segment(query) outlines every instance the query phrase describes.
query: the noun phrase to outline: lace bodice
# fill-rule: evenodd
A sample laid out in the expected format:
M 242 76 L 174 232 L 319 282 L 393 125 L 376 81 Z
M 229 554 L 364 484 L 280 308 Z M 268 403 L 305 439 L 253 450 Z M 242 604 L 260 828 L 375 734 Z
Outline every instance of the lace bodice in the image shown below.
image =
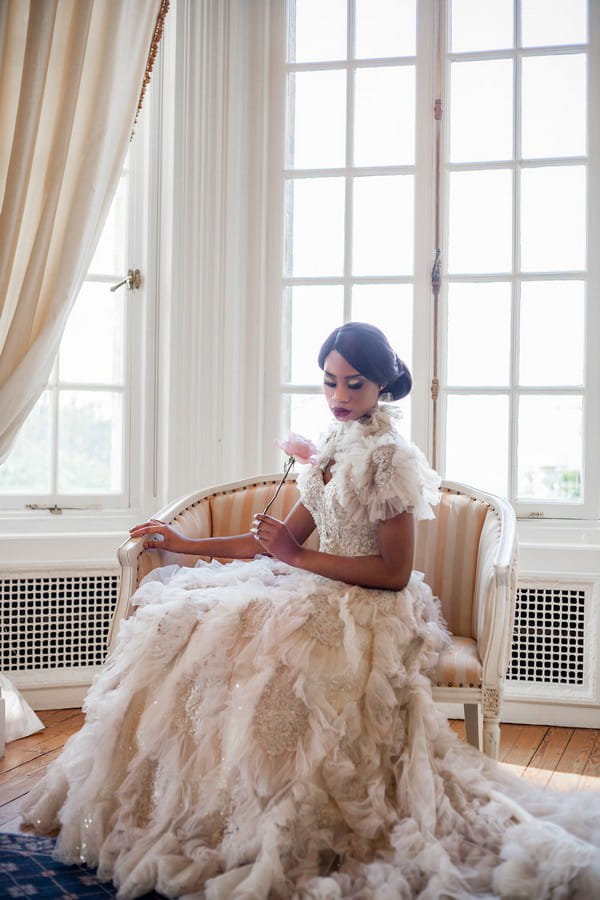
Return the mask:
M 315 465 L 306 467 L 297 479 L 302 501 L 313 517 L 319 534 L 321 551 L 343 555 L 370 555 L 378 552 L 377 528 L 380 522 L 405 511 L 412 511 L 417 518 L 433 518 L 431 505 L 438 502 L 439 476 L 430 468 L 420 449 L 407 441 L 395 430 L 390 411 L 379 406 L 369 418 L 348 423 L 333 423 L 321 446 Z M 329 467 L 332 478 L 325 484 L 324 473 Z
M 334 554 L 352 556 L 376 554 L 378 552 L 377 523 L 366 522 L 358 524 L 348 515 L 341 504 L 337 495 L 337 480 L 334 475 L 326 485 L 323 480 L 323 473 L 321 469 L 316 469 L 310 478 L 306 480 L 304 489 L 301 494 L 303 502 L 312 515 L 319 534 L 321 551 Z

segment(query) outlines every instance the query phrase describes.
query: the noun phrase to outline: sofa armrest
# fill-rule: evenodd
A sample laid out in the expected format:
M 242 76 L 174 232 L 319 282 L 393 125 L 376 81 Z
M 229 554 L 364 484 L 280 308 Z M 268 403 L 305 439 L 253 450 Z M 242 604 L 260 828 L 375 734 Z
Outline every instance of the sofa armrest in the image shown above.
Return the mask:
M 506 501 L 501 501 L 501 507 L 490 510 L 485 520 L 480 539 L 480 549 L 473 604 L 473 624 L 483 667 L 483 684 L 504 679 L 509 662 L 515 611 L 517 575 L 517 549 L 515 513 Z

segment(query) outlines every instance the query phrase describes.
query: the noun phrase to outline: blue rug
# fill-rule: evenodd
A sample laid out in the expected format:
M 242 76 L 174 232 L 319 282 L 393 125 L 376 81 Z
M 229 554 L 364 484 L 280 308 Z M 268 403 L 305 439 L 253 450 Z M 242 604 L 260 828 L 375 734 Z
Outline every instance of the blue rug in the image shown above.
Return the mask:
M 0 898 L 31 898 L 38 900 L 45 898 L 61 898 L 61 900 L 78 900 L 83 897 L 92 900 L 116 896 L 116 890 L 112 884 L 98 880 L 93 870 L 77 865 L 66 865 L 55 860 L 52 856 L 54 845 L 54 839 L 25 834 L 0 833 Z M 146 895 L 142 900 L 160 900 L 161 895 L 153 892 Z

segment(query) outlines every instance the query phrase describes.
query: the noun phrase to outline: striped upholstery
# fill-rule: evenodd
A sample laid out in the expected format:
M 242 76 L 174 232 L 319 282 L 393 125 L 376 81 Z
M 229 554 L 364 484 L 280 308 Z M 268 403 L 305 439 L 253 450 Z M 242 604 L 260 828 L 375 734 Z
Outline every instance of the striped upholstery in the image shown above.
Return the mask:
M 435 672 L 432 678 L 435 685 L 442 687 L 480 687 L 482 679 L 482 666 L 478 651 L 477 643 L 470 638 L 452 635 L 450 647 L 441 653 L 438 662 Z
M 486 504 L 463 494 L 443 492 L 436 514 L 436 519 L 419 522 L 417 528 L 415 560 L 415 568 L 425 574 L 425 579 L 441 602 L 442 610 L 450 631 L 454 634 L 475 638 L 473 600 L 476 579 L 480 537 L 484 521 L 489 508 Z
M 212 520 L 212 536 L 218 537 L 248 532 L 251 525 L 253 515 L 257 512 L 263 512 L 267 504 L 276 491 L 277 483 L 269 484 L 253 485 L 243 489 L 215 494 L 210 500 Z M 294 481 L 285 483 L 273 505 L 269 508 L 269 514 L 280 519 L 284 519 L 297 501 L 298 492 Z
M 187 536 L 196 538 L 207 537 L 221 537 L 245 533 L 250 529 L 253 515 L 257 512 L 262 512 L 275 492 L 279 482 L 273 481 L 214 493 L 181 511 L 171 523 Z M 154 568 L 176 563 L 180 565 L 193 566 L 203 557 L 158 550 L 143 551 L 139 554 L 137 564 L 137 584 Z M 298 499 L 298 492 L 294 480 L 285 483 L 275 501 L 269 510 L 269 514 L 283 520 L 291 510 Z M 304 544 L 309 547 L 318 549 L 318 537 L 315 533 Z
M 171 524 L 188 537 L 210 537 L 212 525 L 209 499 L 205 499 L 190 506 L 172 520 Z M 139 554 L 137 564 L 137 582 L 138 586 L 144 576 L 154 568 L 175 563 L 187 566 L 193 566 L 201 557 L 184 554 L 176 554 L 171 552 L 159 550 L 143 551 Z

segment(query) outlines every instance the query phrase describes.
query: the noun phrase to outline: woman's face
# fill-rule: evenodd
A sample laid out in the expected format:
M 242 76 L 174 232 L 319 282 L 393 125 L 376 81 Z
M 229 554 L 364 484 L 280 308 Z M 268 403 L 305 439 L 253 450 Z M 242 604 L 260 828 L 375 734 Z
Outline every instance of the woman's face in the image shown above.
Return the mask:
M 338 351 L 334 350 L 325 358 L 324 373 L 324 393 L 329 407 L 338 421 L 348 421 L 355 420 L 368 413 L 376 406 L 380 390 L 380 386 L 368 379 L 351 366 Z

